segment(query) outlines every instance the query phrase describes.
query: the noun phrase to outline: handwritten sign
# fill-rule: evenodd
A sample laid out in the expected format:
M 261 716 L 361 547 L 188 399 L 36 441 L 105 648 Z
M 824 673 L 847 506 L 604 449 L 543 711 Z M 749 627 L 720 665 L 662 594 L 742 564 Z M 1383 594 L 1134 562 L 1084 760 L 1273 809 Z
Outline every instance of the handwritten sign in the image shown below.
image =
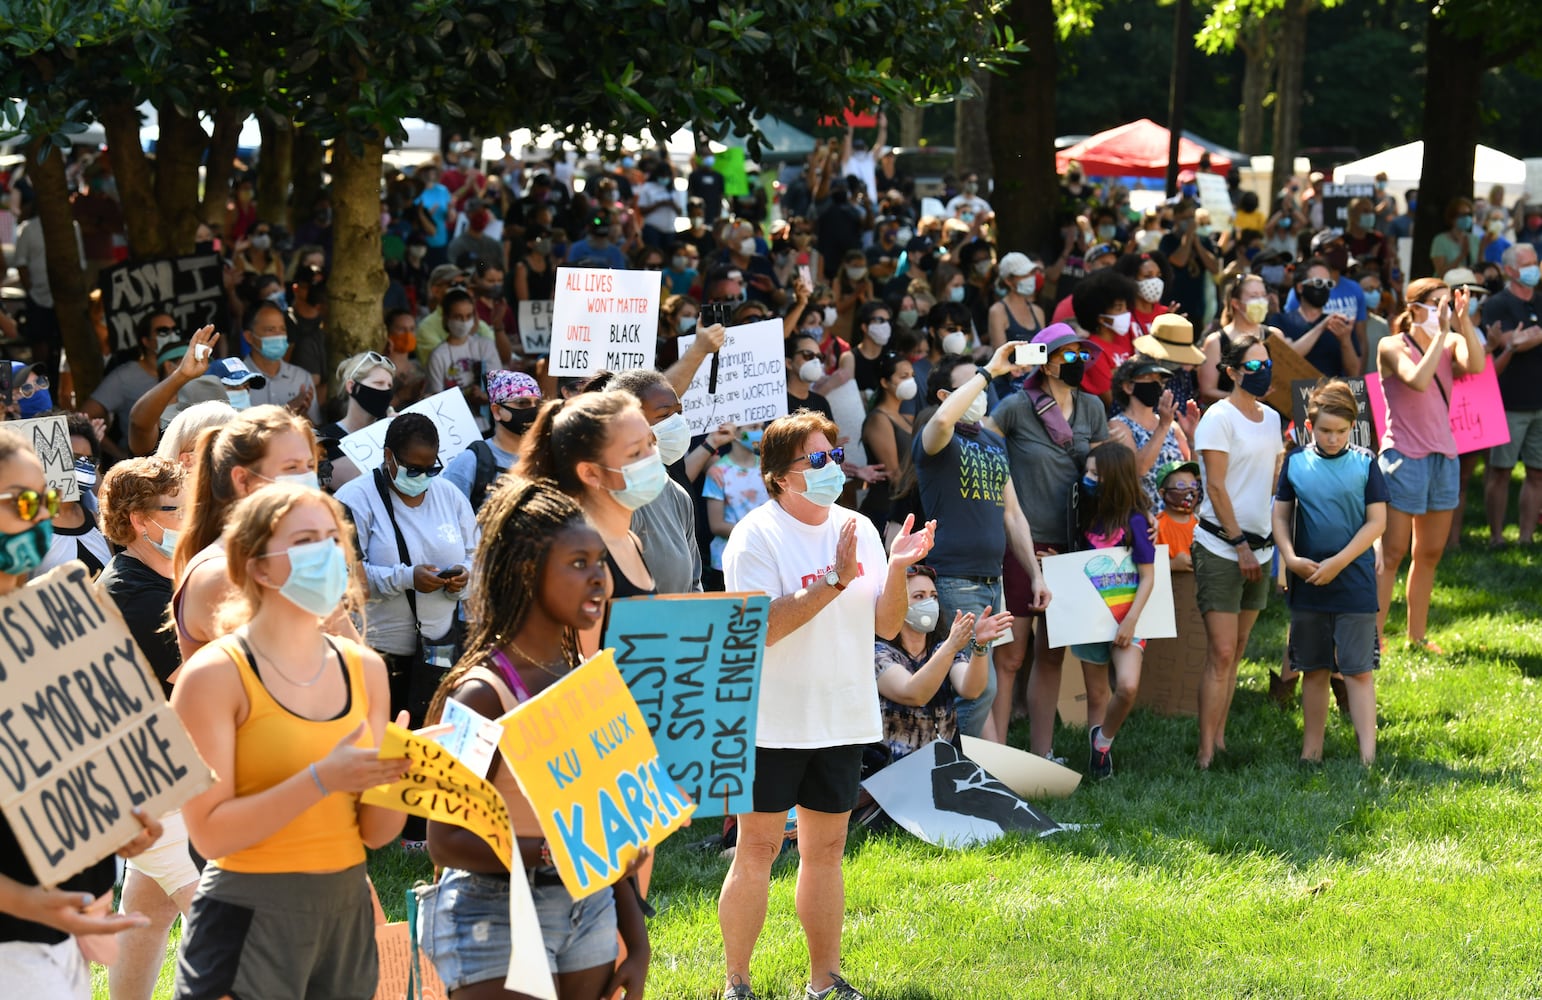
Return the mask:
M 378 924 L 375 929 L 379 969 L 379 978 L 373 1000 L 447 1000 L 448 993 L 432 962 L 424 960 L 414 949 L 409 922 Z
M 75 458 L 72 451 L 66 418 L 62 414 L 26 420 L 6 421 L 5 428 L 18 434 L 31 445 L 43 466 L 47 487 L 57 490 L 62 500 L 75 501 L 79 499 L 80 492 L 74 469 Z
M 1344 229 L 1349 225 L 1348 206 L 1353 199 L 1362 197 L 1374 200 L 1376 196 L 1376 190 L 1373 183 L 1325 183 L 1319 186 L 1319 193 L 1322 199 L 1323 225 L 1330 228 Z
M 656 845 L 681 826 L 696 808 L 668 776 L 639 709 L 615 664 L 613 651 L 606 650 L 499 719 L 505 731 L 499 747 L 536 814 L 562 882 L 574 899 L 582 899 L 620 880 L 643 848 Z
M 697 815 L 733 815 L 752 810 L 759 679 L 764 651 L 769 598 L 758 594 L 715 594 L 629 599 L 613 602 L 605 644 L 615 649 L 616 663 L 641 711 L 669 775 L 698 804 Z
M 1351 444 L 1374 452 L 1378 450 L 1378 433 L 1372 418 L 1372 406 L 1365 379 L 1358 377 L 1340 379 L 1348 384 L 1354 395 L 1358 408 L 1358 415 L 1351 429 Z M 1319 382 L 1314 380 L 1296 380 L 1291 383 L 1292 407 L 1292 418 L 1296 443 L 1304 447 L 1309 442 L 1310 435 L 1306 427 L 1309 398 Z
M 502 730 L 496 721 L 487 718 L 457 701 L 452 699 L 445 701 L 442 722 L 453 727 L 450 731 L 434 739 L 476 774 L 486 776 L 497 751 Z
M 1042 565 L 1045 583 L 1055 596 L 1046 613 L 1049 641 L 1051 648 L 1073 644 L 1112 641 L 1124 618 L 1132 608 L 1139 575 L 1128 548 L 1104 548 L 1044 557 Z M 1177 635 L 1167 545 L 1158 545 L 1155 550 L 1153 588 L 1137 624 L 1136 637 L 1149 639 Z
M 518 326 L 521 338 L 523 353 L 528 354 L 548 354 L 550 349 L 553 304 L 552 300 L 532 301 L 519 301 L 518 310 Z
M 768 422 L 787 414 L 783 324 L 779 318 L 728 328 L 718 358 L 717 393 L 709 392 L 711 358 L 699 367 L 682 399 L 683 412 L 694 434 L 706 434 L 723 423 L 745 424 Z M 679 346 L 682 356 L 696 339 L 692 337 L 680 337 Z
M 439 459 L 444 465 L 482 437 L 462 391 L 458 388 L 450 388 L 406 407 L 402 413 L 424 413 L 435 423 L 439 436 Z M 394 417 L 388 417 L 344 437 L 339 442 L 339 447 L 361 472 L 367 472 L 380 466 L 383 459 L 384 440 L 387 427 Z
M 1510 443 L 1510 434 L 1496 374 L 1491 364 L 1486 366 L 1482 373 L 1458 377 L 1448 389 L 1450 425 L 1459 455 Z M 1365 375 L 1372 416 L 1379 436 L 1385 435 L 1387 410 L 1385 394 L 1378 373 Z M 1428 391 L 1439 392 L 1432 384 Z
M 173 317 L 185 337 L 206 324 L 224 328 L 226 311 L 222 261 L 217 254 L 209 253 L 170 258 L 131 261 L 101 270 L 99 282 L 110 341 L 114 350 L 133 348 L 141 321 L 152 314 L 163 312 Z
M 410 761 L 409 772 L 397 782 L 367 790 L 360 798 L 364 804 L 375 805 L 467 829 L 485 841 L 508 866 L 514 858 L 512 826 L 507 808 L 501 795 L 491 783 L 473 771 L 432 739 L 392 723 L 388 724 L 378 752 L 381 759 L 405 757 Z
M 654 367 L 662 272 L 559 267 L 551 320 L 549 375 L 556 376 L 584 376 L 600 370 L 618 371 Z
M 175 809 L 210 786 L 213 778 L 172 709 L 112 600 L 90 586 L 88 569 L 72 561 L 0 601 L 0 805 L 40 885 L 54 886 L 121 848 L 142 830 L 130 810 L 139 806 L 155 817 Z

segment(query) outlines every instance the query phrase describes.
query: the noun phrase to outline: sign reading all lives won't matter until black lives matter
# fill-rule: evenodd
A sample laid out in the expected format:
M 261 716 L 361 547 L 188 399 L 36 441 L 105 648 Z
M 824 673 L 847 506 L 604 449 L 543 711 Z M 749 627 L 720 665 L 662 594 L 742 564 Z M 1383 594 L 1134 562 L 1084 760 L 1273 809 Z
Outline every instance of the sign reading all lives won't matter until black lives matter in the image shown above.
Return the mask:
M 40 885 L 54 886 L 114 852 L 138 835 L 142 828 L 130 810 L 138 806 L 154 817 L 176 809 L 211 785 L 213 778 L 169 704 L 112 601 L 92 587 L 85 565 L 71 561 L 0 601 L 0 806 Z
M 657 345 L 657 331 L 662 272 L 558 267 L 551 319 L 548 372 L 552 376 L 584 376 L 601 370 L 616 371 L 654 367 Z

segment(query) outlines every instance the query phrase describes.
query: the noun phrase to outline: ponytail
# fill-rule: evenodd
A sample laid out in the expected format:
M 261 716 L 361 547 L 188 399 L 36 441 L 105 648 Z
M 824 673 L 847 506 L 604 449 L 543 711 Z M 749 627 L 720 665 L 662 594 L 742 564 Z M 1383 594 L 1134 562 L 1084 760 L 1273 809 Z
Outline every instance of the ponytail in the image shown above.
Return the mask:
M 629 393 L 589 392 L 565 401 L 555 399 L 541 407 L 535 420 L 524 436 L 519 465 L 520 473 L 528 478 L 549 480 L 570 497 L 581 497 L 586 489 L 577 474 L 576 467 L 580 462 L 598 462 L 616 417 L 630 408 L 640 410 L 638 402 Z
M 217 478 L 214 456 L 218 439 L 223 431 L 223 426 L 205 429 L 196 439 L 193 450 L 193 468 L 191 473 L 184 527 L 178 538 L 173 561 L 174 579 L 180 581 L 185 568 L 194 555 L 206 548 L 218 535 L 222 527 L 222 505 L 215 495 L 214 485 Z

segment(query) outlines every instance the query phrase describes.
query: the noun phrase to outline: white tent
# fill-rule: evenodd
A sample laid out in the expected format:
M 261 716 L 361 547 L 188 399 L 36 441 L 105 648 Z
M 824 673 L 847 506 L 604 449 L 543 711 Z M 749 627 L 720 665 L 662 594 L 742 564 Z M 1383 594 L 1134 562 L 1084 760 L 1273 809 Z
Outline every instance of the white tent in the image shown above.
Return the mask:
M 1339 183 L 1372 181 L 1378 173 L 1386 172 L 1388 178 L 1388 189 L 1400 198 L 1406 189 L 1419 187 L 1425 145 L 1421 140 L 1383 151 L 1368 157 L 1335 167 L 1332 180 Z M 1491 187 L 1497 184 L 1504 187 L 1508 204 L 1525 192 L 1526 170 L 1524 162 L 1487 146 L 1477 145 L 1476 150 L 1473 192 L 1475 196 L 1487 197 Z

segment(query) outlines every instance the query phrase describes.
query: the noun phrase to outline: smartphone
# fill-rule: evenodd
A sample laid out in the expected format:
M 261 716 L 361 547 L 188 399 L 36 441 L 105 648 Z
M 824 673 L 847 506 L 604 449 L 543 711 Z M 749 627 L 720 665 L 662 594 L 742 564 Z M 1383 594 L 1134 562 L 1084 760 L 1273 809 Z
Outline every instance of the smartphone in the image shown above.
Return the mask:
M 1018 345 L 1015 351 L 1014 364 L 1019 367 L 1045 364 L 1048 359 L 1048 348 L 1046 344 L 1027 343 Z
M 812 279 L 810 267 L 807 265 L 799 265 L 798 270 L 799 279 L 812 290 L 815 284 Z
M 462 570 L 458 567 L 451 567 L 451 568 L 443 570 L 436 574 L 438 579 L 445 580 L 453 578 L 459 575 Z

